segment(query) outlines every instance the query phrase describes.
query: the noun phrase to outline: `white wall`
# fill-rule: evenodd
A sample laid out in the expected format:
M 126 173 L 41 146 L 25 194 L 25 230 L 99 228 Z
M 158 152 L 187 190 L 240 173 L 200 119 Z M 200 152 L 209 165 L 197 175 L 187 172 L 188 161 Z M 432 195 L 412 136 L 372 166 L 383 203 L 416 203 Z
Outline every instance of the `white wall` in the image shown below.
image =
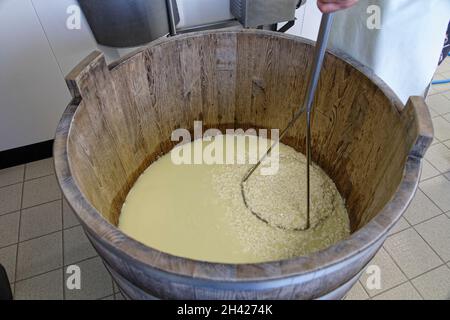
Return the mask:
M 64 79 L 42 29 L 31 2 L 27 0 L 1 0 L 0 5 L 0 41 L 1 45 L 0 52 L 0 151 L 46 140 L 51 139 L 54 134 L 55 125 L 58 121 L 63 110 L 69 99 L 69 95 L 65 88 Z
M 0 79 L 0 151 L 14 148 L 52 139 L 61 115 L 71 98 L 64 81 L 64 76 L 82 59 L 98 47 L 86 21 L 82 19 L 81 30 L 70 30 L 66 28 L 67 7 L 72 4 L 76 4 L 76 0 L 0 0 Z M 101 47 L 108 59 L 112 60 L 119 57 L 117 50 L 109 48 Z

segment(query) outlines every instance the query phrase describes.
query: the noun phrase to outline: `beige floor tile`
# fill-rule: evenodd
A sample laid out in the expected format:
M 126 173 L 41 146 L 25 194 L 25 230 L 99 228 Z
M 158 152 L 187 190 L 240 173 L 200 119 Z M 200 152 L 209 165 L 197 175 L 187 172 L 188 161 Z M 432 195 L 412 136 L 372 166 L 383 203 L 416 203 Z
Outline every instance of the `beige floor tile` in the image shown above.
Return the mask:
M 67 201 L 63 197 L 63 224 L 65 229 L 68 228 L 70 228 L 79 225 L 80 223 L 75 215 L 75 214 L 70 206 Z
M 384 247 L 406 276 L 410 279 L 428 271 L 442 264 L 441 260 L 415 230 L 410 228 L 394 235 L 388 238 L 385 242 Z
M 401 217 L 394 227 L 390 230 L 389 235 L 392 235 L 399 232 L 404 230 L 410 227 L 411 227 L 409 223 L 402 217 Z
M 450 122 L 450 113 L 446 114 L 442 116 L 446 121 Z
M 444 93 L 442 92 L 450 91 L 450 84 L 436 84 L 431 86 L 429 91 L 428 94 L 429 96 Z M 433 77 L 433 81 L 446 79 L 446 72 L 438 68 L 438 69 Z
M 15 288 L 15 300 L 63 300 L 63 269 L 59 269 L 32 278 L 17 282 L 16 281 Z
M 443 176 L 439 176 L 425 181 L 420 183 L 420 189 L 440 208 L 444 212 L 450 211 L 450 181 Z
M 412 283 L 422 296 L 425 300 L 450 300 L 450 269 L 447 265 L 443 265 L 443 266 L 428 272 L 415 279 L 412 280 Z
M 449 72 L 450 70 L 450 58 L 446 58 L 438 68 L 438 72 L 440 73 L 445 72 Z
M 433 146 L 442 143 L 440 141 L 434 138 L 431 144 L 431 146 Z
M 431 118 L 437 117 L 440 116 L 439 113 L 438 113 L 433 109 L 430 107 L 429 106 L 429 110 Z
M 427 97 L 426 101 L 429 106 L 435 111 L 439 114 L 445 114 L 450 112 L 450 100 L 445 97 L 444 95 L 440 94 L 436 95 L 432 95 Z
M 435 168 L 426 160 L 424 159 L 422 163 L 423 163 L 422 168 L 421 177 L 421 181 L 434 177 L 440 174 L 440 172 Z
M 23 199 L 23 208 L 25 208 L 49 202 L 56 200 L 61 199 L 61 192 L 56 179 L 55 175 L 51 175 L 31 180 L 25 182 L 24 186 Z
M 417 231 L 434 250 L 442 259 L 446 262 L 450 261 L 450 219 L 444 214 L 427 221 L 420 224 L 415 227 Z
M 64 230 L 64 264 L 66 265 L 73 264 L 80 261 L 88 258 L 95 257 L 97 253 L 90 243 L 81 226 L 76 227 Z
M 434 131 L 434 137 L 439 140 L 441 141 L 445 141 L 450 139 L 450 123 L 441 116 L 440 117 L 436 117 L 432 119 Z
M 0 250 L 0 264 L 2 264 L 5 269 L 8 276 L 8 278 L 11 283 L 15 281 L 15 273 L 16 261 L 17 245 L 13 245 L 8 247 L 2 248 Z
M 449 171 L 450 171 L 450 149 L 443 144 L 441 143 L 437 143 L 439 144 L 432 145 L 428 150 L 425 156 L 425 159 L 429 161 L 432 165 L 442 173 Z
M 442 94 L 450 91 L 450 84 L 441 84 L 437 85 L 432 85 L 432 86 L 429 91 L 428 96 L 434 96 L 432 95 Z M 440 76 L 435 78 L 435 80 L 443 80 L 444 77 L 441 74 Z
M 418 189 L 413 199 L 405 213 L 403 217 L 412 225 L 414 225 L 436 216 L 442 214 L 443 211 L 438 208 L 422 191 L 423 190 Z
M 411 283 L 407 282 L 373 298 L 373 300 L 423 300 L 420 295 L 417 291 L 412 285 Z
M 370 297 L 368 295 L 361 284 L 358 282 L 356 282 L 356 283 L 352 288 L 347 294 L 345 297 L 345 300 L 366 300 Z
M 363 272 L 360 279 L 361 284 L 365 287 L 367 293 L 372 297 L 380 293 L 388 290 L 408 280 L 386 251 L 382 248 L 371 261 Z M 374 266 L 379 268 L 380 274 L 380 288 L 378 289 L 372 287 L 373 283 L 371 281 L 373 278 L 373 274 L 368 273 Z
M 56 201 L 37 206 L 22 210 L 20 230 L 20 241 L 22 241 L 41 236 L 58 231 L 62 229 L 62 216 L 61 200 Z
M 41 160 L 34 162 L 33 162 L 26 164 L 25 175 L 25 179 L 27 180 L 54 174 L 53 158 L 49 158 L 47 159 Z
M 53 234 L 20 243 L 18 248 L 17 271 L 16 280 L 21 280 L 53 270 L 62 267 L 63 254 L 62 253 L 62 232 L 58 232 Z
M 0 170 L 0 187 L 1 187 L 18 183 L 23 181 L 24 171 L 24 165 L 19 165 L 21 166 L 17 166 L 5 169 Z
M 65 286 L 65 291 L 66 299 L 71 300 L 75 300 L 84 299 L 88 300 L 95 299 L 99 299 L 113 294 L 112 279 L 99 257 L 96 257 L 77 264 L 80 267 L 82 276 L 81 281 L 81 290 L 70 290 Z
M 0 188 L 0 215 L 20 210 L 21 205 L 22 193 L 22 183 L 17 184 Z
M 3 247 L 9 246 L 18 242 L 18 232 L 19 226 L 20 212 L 13 213 L 7 214 L 0 216 L 0 248 Z

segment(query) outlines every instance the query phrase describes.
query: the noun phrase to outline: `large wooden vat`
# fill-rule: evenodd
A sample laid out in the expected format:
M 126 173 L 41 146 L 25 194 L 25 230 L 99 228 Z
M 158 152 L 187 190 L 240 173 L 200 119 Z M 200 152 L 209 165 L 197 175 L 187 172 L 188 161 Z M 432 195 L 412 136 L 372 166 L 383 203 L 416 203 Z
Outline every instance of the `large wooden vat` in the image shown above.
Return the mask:
M 88 236 L 122 290 L 129 298 L 244 299 L 324 299 L 341 298 L 357 279 L 360 272 L 381 246 L 389 231 L 404 212 L 415 192 L 420 174 L 422 158 L 432 139 L 432 128 L 429 113 L 422 98 L 412 97 L 405 107 L 384 83 L 364 67 L 340 52 L 331 50 L 326 54 L 313 115 L 313 158 L 333 179 L 346 201 L 350 216 L 352 236 L 320 252 L 294 259 L 261 264 L 240 265 L 208 263 L 169 255 L 135 241 L 116 228 L 121 207 L 127 193 L 137 178 L 152 161 L 172 148 L 171 133 L 177 127 L 192 129 L 194 120 L 202 120 L 206 127 L 224 128 L 284 128 L 305 96 L 307 74 L 313 55 L 312 43 L 296 37 L 262 31 L 215 31 L 184 35 L 156 42 L 108 66 L 101 53 L 95 51 L 68 75 L 67 82 L 74 98 L 64 113 L 57 131 L 54 150 L 56 172 L 64 195 L 78 216 Z M 283 142 L 301 151 L 304 147 L 304 121 L 300 120 Z

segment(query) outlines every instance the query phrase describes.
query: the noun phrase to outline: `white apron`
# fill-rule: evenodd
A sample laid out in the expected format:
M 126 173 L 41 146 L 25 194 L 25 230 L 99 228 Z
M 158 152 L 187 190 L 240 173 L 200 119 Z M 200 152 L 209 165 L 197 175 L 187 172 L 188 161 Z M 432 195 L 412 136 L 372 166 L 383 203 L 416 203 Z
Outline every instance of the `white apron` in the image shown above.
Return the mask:
M 446 31 L 450 20 L 450 0 L 360 0 L 356 6 L 336 13 L 330 38 L 330 46 L 338 48 L 346 52 L 357 60 L 373 69 L 375 73 L 389 85 L 404 103 L 413 95 L 419 95 L 423 96 L 434 75 L 444 44 Z M 381 16 L 381 29 L 369 29 L 366 21 L 373 22 L 370 18 L 373 12 L 367 14 L 367 8 L 371 5 L 379 5 Z

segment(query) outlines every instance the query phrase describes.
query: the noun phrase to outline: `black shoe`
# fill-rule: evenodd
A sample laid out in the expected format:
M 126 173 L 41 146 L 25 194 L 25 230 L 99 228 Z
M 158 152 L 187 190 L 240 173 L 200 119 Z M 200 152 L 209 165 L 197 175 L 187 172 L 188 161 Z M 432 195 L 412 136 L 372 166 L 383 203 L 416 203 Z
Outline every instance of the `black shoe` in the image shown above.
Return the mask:
M 0 300 L 13 300 L 13 298 L 11 289 L 7 275 L 6 271 L 2 265 L 0 263 Z

